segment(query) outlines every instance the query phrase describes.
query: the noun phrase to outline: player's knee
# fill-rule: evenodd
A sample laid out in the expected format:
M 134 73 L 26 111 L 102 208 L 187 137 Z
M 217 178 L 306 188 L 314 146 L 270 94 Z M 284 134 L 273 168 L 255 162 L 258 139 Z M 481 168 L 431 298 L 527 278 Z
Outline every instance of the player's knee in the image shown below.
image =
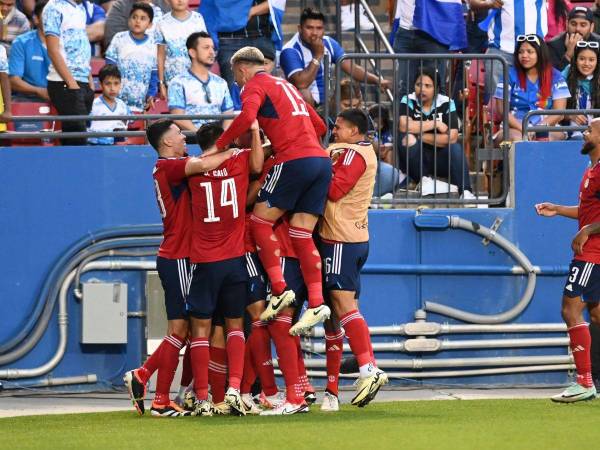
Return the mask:
M 175 320 L 169 322 L 169 334 L 173 334 L 183 338 L 187 337 L 189 329 L 187 320 Z

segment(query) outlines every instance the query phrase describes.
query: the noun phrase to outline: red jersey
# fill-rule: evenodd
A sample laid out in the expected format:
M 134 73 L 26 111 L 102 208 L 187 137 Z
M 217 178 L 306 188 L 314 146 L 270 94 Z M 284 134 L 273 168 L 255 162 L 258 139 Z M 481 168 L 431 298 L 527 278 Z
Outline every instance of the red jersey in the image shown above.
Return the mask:
M 197 175 L 189 177 L 188 182 L 191 193 L 192 215 L 192 229 L 190 259 L 192 263 L 203 263 L 220 261 L 237 257 L 244 255 L 245 209 L 249 179 L 249 160 L 250 150 L 239 150 L 234 153 L 232 157 L 216 169 Z
M 580 230 L 585 226 L 596 222 L 600 222 L 600 164 L 596 165 L 585 170 L 580 187 L 579 198 L 578 221 Z M 590 236 L 583 248 L 583 254 L 579 255 L 575 255 L 574 259 L 596 264 L 600 264 L 600 234 L 595 234 Z
M 255 242 L 252 235 L 250 227 L 250 218 L 253 212 L 247 212 L 245 218 L 245 227 L 244 240 L 245 252 L 253 253 L 257 251 Z
M 306 104 L 298 90 L 291 84 L 285 80 L 270 75 L 265 72 L 258 72 L 241 90 L 242 111 L 216 143 L 219 148 L 224 148 L 242 133 L 248 130 L 252 123 L 256 119 L 271 143 L 277 163 L 308 157 L 329 157 L 321 146 L 318 137 L 324 135 L 327 130 L 326 125 L 313 108 Z
M 157 161 L 153 171 L 154 186 L 157 200 L 163 224 L 163 239 L 158 252 L 158 256 L 171 259 L 189 258 L 189 248 L 191 232 L 191 211 L 190 194 L 186 180 L 185 166 L 188 158 L 161 158 Z

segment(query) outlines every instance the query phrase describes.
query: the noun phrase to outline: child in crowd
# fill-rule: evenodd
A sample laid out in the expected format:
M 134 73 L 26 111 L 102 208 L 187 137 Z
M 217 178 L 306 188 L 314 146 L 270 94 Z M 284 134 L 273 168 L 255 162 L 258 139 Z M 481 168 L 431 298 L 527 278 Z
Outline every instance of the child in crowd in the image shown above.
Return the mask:
M 571 96 L 567 102 L 567 109 L 579 110 L 600 108 L 600 88 L 599 84 L 600 64 L 598 64 L 600 43 L 592 41 L 578 41 L 576 46 L 572 60 L 575 63 L 566 67 L 562 73 L 566 80 Z M 567 124 L 576 125 L 587 126 L 593 117 L 588 115 L 579 114 L 568 117 Z M 569 139 L 582 139 L 583 137 L 580 131 L 565 133 Z
M 392 165 L 393 157 L 393 126 L 388 108 L 380 105 L 374 105 L 369 108 L 368 113 L 371 120 L 374 126 L 374 133 L 373 144 L 377 151 L 378 151 L 379 159 Z
M 160 21 L 156 24 L 156 39 L 158 46 L 158 75 L 161 97 L 167 99 L 167 87 L 169 83 L 175 76 L 180 75 L 186 71 L 191 67 L 191 62 L 187 52 L 186 43 L 187 38 L 194 32 L 207 31 L 205 23 L 202 15 L 194 11 L 188 11 L 189 0 L 171 0 L 172 11 L 164 15 Z
M 153 13 L 153 19 L 151 24 L 146 33 L 151 37 L 155 38 L 156 25 L 161 19 L 163 15 L 163 12 L 161 8 L 153 3 L 149 0 L 139 0 L 143 3 L 145 3 L 152 7 Z
M 128 21 L 129 31 L 119 32 L 114 36 L 106 53 L 106 63 L 117 66 L 122 76 L 122 88 L 119 96 L 133 112 L 142 112 L 151 107 L 158 90 L 157 79 L 157 47 L 153 37 L 148 31 L 153 21 L 154 13 L 151 5 L 145 2 L 137 2 L 132 7 Z
M 115 65 L 110 64 L 105 66 L 100 70 L 99 75 L 100 84 L 102 89 L 102 94 L 94 100 L 91 112 L 91 116 L 118 116 L 132 114 L 127 106 L 118 96 L 121 89 L 121 74 Z M 88 132 L 121 131 L 127 130 L 127 122 L 120 120 L 104 120 L 102 121 L 92 121 L 88 128 Z M 115 143 L 115 138 L 111 137 L 92 137 L 88 139 L 88 143 L 96 145 L 111 145 Z

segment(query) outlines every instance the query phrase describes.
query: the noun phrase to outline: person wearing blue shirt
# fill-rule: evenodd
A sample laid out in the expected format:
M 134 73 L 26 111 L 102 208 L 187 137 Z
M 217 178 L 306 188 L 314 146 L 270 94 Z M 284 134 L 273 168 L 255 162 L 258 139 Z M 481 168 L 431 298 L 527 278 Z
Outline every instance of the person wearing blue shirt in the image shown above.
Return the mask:
M 94 95 L 90 64 L 91 54 L 91 48 L 86 31 L 86 11 L 80 0 L 49 0 L 42 14 L 42 21 L 47 44 L 48 52 L 51 62 L 47 78 L 48 82 L 48 93 L 51 101 L 60 115 L 88 115 L 91 110 Z M 63 132 L 86 132 L 86 121 L 64 121 L 62 125 Z M 62 138 L 62 145 L 85 145 L 86 138 Z
M 340 63 L 342 70 L 356 80 L 372 84 L 379 84 L 383 90 L 390 86 L 389 80 L 381 78 L 365 70 L 358 64 L 354 64 L 349 60 L 340 61 L 344 55 L 344 51 L 340 44 L 332 38 L 324 35 L 325 23 L 325 16 L 319 11 L 307 7 L 301 15 L 297 33 L 284 45 L 280 58 L 280 64 L 287 79 L 298 88 L 307 102 L 316 106 L 324 103 L 324 70 L 323 61 L 324 55 L 329 54 L 331 65 Z
M 514 60 L 514 66 L 509 69 L 509 80 L 501 79 L 497 86 L 495 95 L 498 113 L 502 115 L 503 107 L 503 96 L 505 85 L 509 92 L 509 106 L 510 110 L 508 124 L 510 130 L 509 135 L 509 140 L 514 141 L 522 140 L 522 120 L 527 113 L 534 110 L 565 109 L 568 99 L 571 95 L 565 80 L 559 71 L 552 67 L 548 57 L 547 45 L 542 38 L 534 34 L 518 35 Z M 553 126 L 562 120 L 562 116 L 551 116 L 533 115 L 528 122 L 532 125 L 544 125 Z M 547 133 L 539 133 L 536 138 L 548 138 Z M 551 139 L 558 138 L 558 134 L 551 134 Z M 496 138 L 500 139 L 501 135 Z
M 209 71 L 210 67 L 214 64 L 216 57 L 213 40 L 207 32 L 197 32 L 192 34 L 187 38 L 186 45 L 191 62 L 191 68 L 172 80 L 168 90 L 168 106 L 171 114 L 197 114 L 216 115 L 233 113 L 233 102 L 226 81 Z M 176 124 L 183 130 L 195 131 L 204 123 L 216 120 L 175 120 Z M 227 129 L 232 120 L 224 120 L 223 127 Z
M 9 74 L 13 95 L 23 101 L 49 101 L 47 86 L 47 78 L 50 61 L 46 47 L 46 41 L 41 16 L 47 1 L 41 1 L 36 4 L 33 14 L 33 22 L 36 29 L 19 36 L 13 42 L 9 59 Z
M 86 12 L 86 31 L 89 41 L 93 44 L 93 53 L 98 54 L 100 49 L 98 44 L 101 43 L 104 38 L 106 15 L 106 13 L 102 7 L 90 0 L 81 0 Z

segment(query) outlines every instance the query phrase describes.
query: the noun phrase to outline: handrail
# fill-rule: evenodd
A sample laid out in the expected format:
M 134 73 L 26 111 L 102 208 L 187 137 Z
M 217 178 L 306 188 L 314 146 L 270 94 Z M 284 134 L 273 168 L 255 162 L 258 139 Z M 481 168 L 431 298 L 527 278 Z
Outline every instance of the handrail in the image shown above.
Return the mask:
M 579 115 L 593 115 L 600 116 L 600 109 L 580 109 L 576 110 L 570 109 L 553 109 L 551 110 L 533 110 L 526 113 L 522 120 L 522 138 L 525 142 L 529 140 L 528 133 L 533 132 L 567 131 L 585 131 L 588 126 L 586 125 L 567 125 L 561 126 L 557 125 L 553 126 L 541 125 L 529 125 L 529 119 L 533 116 L 544 116 L 551 115 L 555 116 L 560 115 L 568 116 Z
M 375 17 L 366 1 L 367 0 L 357 0 L 363 7 L 367 16 L 374 26 L 374 31 L 384 44 L 385 48 L 390 55 L 395 53 L 393 49 Z M 360 27 L 355 28 L 360 34 Z

